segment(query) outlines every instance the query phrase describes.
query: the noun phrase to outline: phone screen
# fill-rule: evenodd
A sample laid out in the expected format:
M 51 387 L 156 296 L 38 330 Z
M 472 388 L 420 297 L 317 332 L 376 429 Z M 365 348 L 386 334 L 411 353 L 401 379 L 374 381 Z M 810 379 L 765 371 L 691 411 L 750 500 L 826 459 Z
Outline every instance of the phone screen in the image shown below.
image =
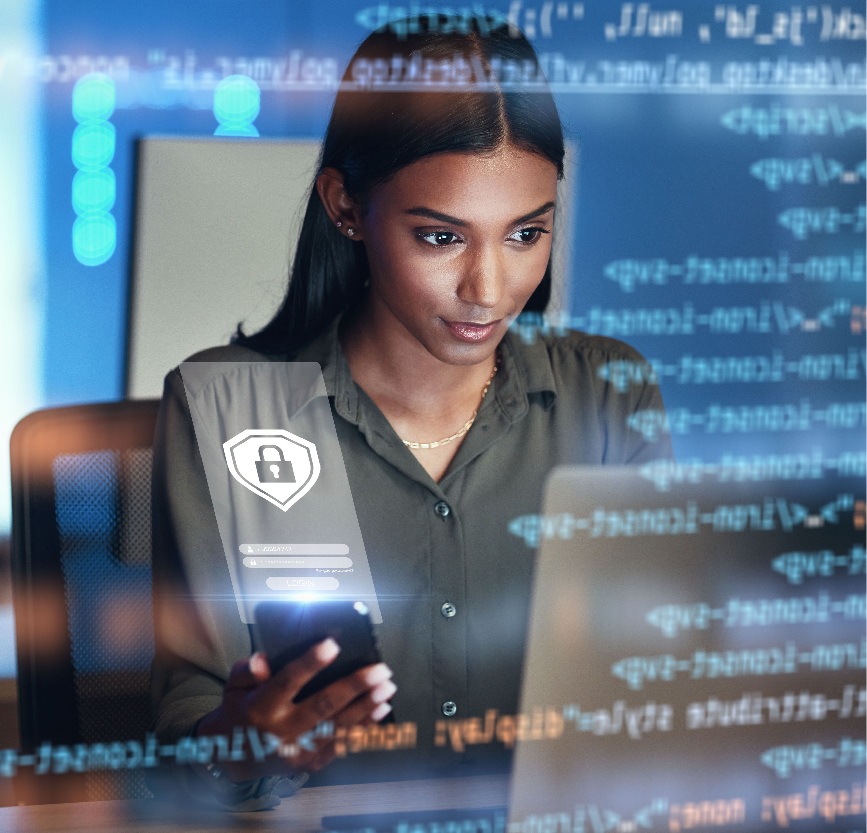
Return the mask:
M 255 629 L 259 646 L 265 651 L 272 674 L 299 657 L 315 644 L 328 637 L 333 638 L 342 649 L 337 658 L 301 689 L 293 702 L 299 702 L 358 669 L 381 661 L 367 607 L 361 602 L 339 601 L 299 602 L 295 601 L 269 601 L 258 604 L 255 610 Z

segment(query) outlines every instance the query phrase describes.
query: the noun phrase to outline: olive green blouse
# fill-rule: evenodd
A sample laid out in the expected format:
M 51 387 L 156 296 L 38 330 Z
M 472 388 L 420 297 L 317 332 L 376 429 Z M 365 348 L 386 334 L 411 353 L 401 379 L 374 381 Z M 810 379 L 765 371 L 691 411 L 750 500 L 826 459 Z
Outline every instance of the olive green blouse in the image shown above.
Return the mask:
M 501 343 L 501 364 L 474 422 L 442 480 L 435 483 L 399 438 L 373 401 L 355 384 L 337 338 L 338 319 L 294 359 L 320 363 L 383 619 L 376 632 L 382 656 L 393 670 L 398 690 L 392 701 L 396 720 L 417 723 L 417 751 L 408 758 L 392 751 L 345 757 L 314 776 L 310 783 L 371 777 L 374 770 L 384 778 L 430 773 L 458 765 L 458 770 L 494 766 L 486 748 L 469 746 L 462 756 L 434 743 L 435 722 L 484 715 L 487 709 L 514 715 L 517 709 L 534 552 L 520 519 L 538 513 L 546 475 L 558 464 L 630 464 L 673 456 L 667 433 L 650 443 L 629 422 L 637 411 L 664 409 L 659 390 L 645 360 L 633 348 L 612 339 L 568 331 L 560 335 L 529 330 L 509 331 Z M 249 657 L 255 648 L 249 628 L 240 621 L 180 374 L 177 368 L 167 375 L 154 444 L 153 519 L 157 651 L 154 663 L 154 727 L 163 742 L 172 742 L 190 732 L 202 716 L 218 706 L 232 663 Z M 197 353 L 191 361 L 275 361 L 286 357 L 267 357 L 236 345 Z M 244 809 L 262 806 L 261 793 L 276 789 L 270 781 Z

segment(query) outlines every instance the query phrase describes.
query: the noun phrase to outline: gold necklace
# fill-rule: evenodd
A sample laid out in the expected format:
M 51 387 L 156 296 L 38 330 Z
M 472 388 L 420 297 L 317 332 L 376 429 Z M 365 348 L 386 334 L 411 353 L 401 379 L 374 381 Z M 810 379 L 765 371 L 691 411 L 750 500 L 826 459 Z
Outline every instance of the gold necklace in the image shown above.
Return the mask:
M 477 416 L 478 410 L 485 397 L 498 368 L 499 362 L 499 351 L 497 351 L 495 358 L 495 364 L 492 372 L 482 390 L 479 406 L 476 408 L 471 416 L 462 427 L 454 434 L 444 439 L 428 443 L 422 443 L 405 440 L 401 440 L 405 446 L 411 449 L 430 449 L 439 447 L 449 443 L 467 433 Z

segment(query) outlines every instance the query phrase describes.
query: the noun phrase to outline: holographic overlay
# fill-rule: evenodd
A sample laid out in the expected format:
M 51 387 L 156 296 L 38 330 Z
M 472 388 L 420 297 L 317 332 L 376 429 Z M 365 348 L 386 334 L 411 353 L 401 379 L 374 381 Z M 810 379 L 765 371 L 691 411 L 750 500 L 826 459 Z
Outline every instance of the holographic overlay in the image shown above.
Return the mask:
M 246 625 L 255 622 L 255 607 L 260 601 L 282 599 L 309 601 L 342 599 L 365 602 L 376 624 L 382 620 L 329 403 L 319 364 L 307 362 L 184 362 L 180 367 L 200 452 L 241 619 Z
M 163 744 L 150 732 L 144 738 L 71 745 L 43 742 L 30 754 L 12 748 L 0 750 L 0 777 L 14 778 L 21 770 L 27 770 L 34 775 L 60 775 L 64 773 L 148 769 L 163 766 L 253 761 L 259 764 L 273 757 L 293 757 L 303 750 L 316 752 L 318 740 L 334 740 L 336 757 L 372 751 L 389 751 L 416 748 L 417 727 L 414 722 L 346 726 L 336 726 L 330 721 L 323 721 L 312 729 L 298 736 L 293 743 L 285 743 L 272 733 L 259 733 L 253 726 L 235 727 L 230 735 L 205 735 L 182 738 L 175 744 Z

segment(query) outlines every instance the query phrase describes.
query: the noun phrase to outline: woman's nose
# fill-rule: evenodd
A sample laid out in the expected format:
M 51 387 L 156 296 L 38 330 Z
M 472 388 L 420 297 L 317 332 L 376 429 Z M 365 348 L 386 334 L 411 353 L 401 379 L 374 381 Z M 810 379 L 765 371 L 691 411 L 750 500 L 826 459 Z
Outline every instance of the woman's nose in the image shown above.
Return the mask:
M 502 299 L 505 282 L 505 264 L 502 254 L 493 246 L 484 246 L 473 252 L 468 252 L 464 270 L 458 288 L 458 297 L 462 302 L 489 309 L 496 307 Z

